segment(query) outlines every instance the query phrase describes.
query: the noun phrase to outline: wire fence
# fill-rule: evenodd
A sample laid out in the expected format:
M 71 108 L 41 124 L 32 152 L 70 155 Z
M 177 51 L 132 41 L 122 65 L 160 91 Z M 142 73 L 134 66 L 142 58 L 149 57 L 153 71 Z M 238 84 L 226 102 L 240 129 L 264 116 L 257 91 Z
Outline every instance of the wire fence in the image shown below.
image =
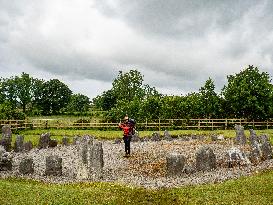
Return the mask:
M 269 129 L 273 128 L 273 119 L 265 121 L 258 121 L 243 119 L 157 119 L 153 120 L 144 120 L 140 122 L 137 122 L 137 129 L 142 130 L 146 130 L 185 129 L 205 129 L 209 130 L 222 129 L 233 129 L 235 124 L 241 125 L 246 128 L 265 129 Z M 91 122 L 81 121 L 83 122 L 73 121 L 75 122 L 65 119 L 28 119 L 24 120 L 0 120 L 1 126 L 6 125 L 10 125 L 12 129 L 118 129 L 118 123 L 93 121 Z

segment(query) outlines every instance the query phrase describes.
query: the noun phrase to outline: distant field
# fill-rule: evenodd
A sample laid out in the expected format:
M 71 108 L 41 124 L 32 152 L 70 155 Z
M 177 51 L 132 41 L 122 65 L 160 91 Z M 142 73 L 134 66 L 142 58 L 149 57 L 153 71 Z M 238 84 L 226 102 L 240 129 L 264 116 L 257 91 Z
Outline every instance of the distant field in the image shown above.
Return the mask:
M 11 178 L 7 179 L 0 179 L 0 204 L 6 205 L 27 204 L 87 204 L 138 204 L 171 204 L 173 205 L 180 204 L 241 204 L 266 205 L 273 204 L 273 170 L 258 174 L 255 176 L 245 177 L 235 180 L 231 180 L 221 183 L 193 186 L 188 186 L 179 188 L 152 190 L 121 185 L 113 183 L 86 183 L 64 184 L 47 184 L 30 180 L 18 179 Z
M 53 139 L 58 139 L 56 140 L 61 141 L 62 137 L 65 136 L 69 137 L 71 142 L 74 136 L 92 135 L 99 139 L 108 140 L 112 140 L 118 138 L 122 138 L 122 131 L 114 131 L 92 130 L 82 130 L 70 129 L 72 130 L 64 129 L 36 129 L 32 130 L 22 130 L 17 133 L 24 136 L 26 141 L 30 140 L 31 141 L 36 145 L 38 142 L 39 136 L 43 133 L 47 133 L 48 131 L 51 135 Z M 222 134 L 226 137 L 235 137 L 235 134 L 236 135 L 234 130 L 216 130 L 212 131 L 206 130 L 175 130 L 173 131 L 169 131 L 170 134 L 175 136 L 182 135 L 210 135 L 214 134 L 218 135 Z M 273 143 L 273 129 L 268 129 L 270 130 L 257 130 L 256 132 L 258 135 L 263 134 L 268 134 L 272 143 Z M 151 136 L 154 131 L 139 131 L 139 133 L 140 137 L 149 136 Z M 249 131 L 245 131 L 247 137 L 248 135 L 249 137 Z M 160 134 L 163 135 L 164 131 L 161 131 Z M 15 134 L 13 137 L 15 138 Z

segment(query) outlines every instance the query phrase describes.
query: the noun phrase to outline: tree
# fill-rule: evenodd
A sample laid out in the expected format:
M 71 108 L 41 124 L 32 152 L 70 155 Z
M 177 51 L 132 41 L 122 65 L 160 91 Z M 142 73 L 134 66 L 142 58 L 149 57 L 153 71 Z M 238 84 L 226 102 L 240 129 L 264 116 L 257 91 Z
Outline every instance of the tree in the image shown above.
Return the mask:
M 237 74 L 227 76 L 228 82 L 227 86 L 223 87 L 222 94 L 225 100 L 226 110 L 230 115 L 231 117 L 253 119 L 261 119 L 263 120 L 269 118 L 272 111 L 272 101 L 273 87 L 270 81 L 269 74 L 265 72 L 260 72 L 258 68 L 253 66 L 249 66 L 249 67 Z
M 87 112 L 89 110 L 90 106 L 90 101 L 88 97 L 84 95 L 80 94 L 73 94 L 71 97 L 70 101 L 67 107 L 67 110 L 70 112 Z
M 200 98 L 200 102 L 202 107 L 201 112 L 199 117 L 207 118 L 216 117 L 219 115 L 220 111 L 220 99 L 218 95 L 216 94 L 215 90 L 215 86 L 213 81 L 210 77 L 205 83 L 205 85 L 199 89 Z
M 100 109 L 104 111 L 108 111 L 115 106 L 117 102 L 117 98 L 115 94 L 111 88 L 110 90 L 104 91 L 103 94 L 98 96 L 92 100 L 92 103 L 95 107 L 96 108 Z
M 50 114 L 58 114 L 62 108 L 65 108 L 68 104 L 69 103 L 72 92 L 68 87 L 68 86 L 57 79 L 53 79 L 46 82 L 41 85 L 43 86 L 39 89 L 38 93 L 39 96 L 36 103 L 38 103 L 42 110 L 42 113 L 47 115 Z
M 141 98 L 144 96 L 144 91 L 142 87 L 143 81 L 143 77 L 139 71 L 135 70 L 131 70 L 128 72 L 124 73 L 121 71 L 119 71 L 117 78 L 115 78 L 112 84 L 113 88 L 112 87 L 113 92 L 117 99 L 118 100 L 123 100 L 129 102 L 133 100 L 135 96 L 136 97 Z

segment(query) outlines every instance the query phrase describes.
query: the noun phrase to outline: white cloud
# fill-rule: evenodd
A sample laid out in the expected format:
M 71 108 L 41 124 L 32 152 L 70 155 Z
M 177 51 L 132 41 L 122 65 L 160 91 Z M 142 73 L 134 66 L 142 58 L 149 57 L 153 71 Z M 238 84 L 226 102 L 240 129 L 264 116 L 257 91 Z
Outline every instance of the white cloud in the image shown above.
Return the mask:
M 74 92 L 81 92 L 93 97 L 105 90 L 110 88 L 113 78 L 118 74 L 118 70 L 138 69 L 144 74 L 145 82 L 156 87 L 162 92 L 171 94 L 184 93 L 198 90 L 210 76 L 215 80 L 218 90 L 222 87 L 227 75 L 238 72 L 249 64 L 257 66 L 273 75 L 272 64 L 273 55 L 272 51 L 273 39 L 272 27 L 273 18 L 271 1 L 206 1 L 206 4 L 196 1 L 161 0 L 139 1 L 109 0 L 105 1 L 73 0 L 68 1 L 62 0 L 57 1 L 51 0 L 32 1 L 28 0 L 16 1 L 0 0 L 0 73 L 3 77 L 27 72 L 32 75 L 48 78 L 60 78 L 69 85 Z

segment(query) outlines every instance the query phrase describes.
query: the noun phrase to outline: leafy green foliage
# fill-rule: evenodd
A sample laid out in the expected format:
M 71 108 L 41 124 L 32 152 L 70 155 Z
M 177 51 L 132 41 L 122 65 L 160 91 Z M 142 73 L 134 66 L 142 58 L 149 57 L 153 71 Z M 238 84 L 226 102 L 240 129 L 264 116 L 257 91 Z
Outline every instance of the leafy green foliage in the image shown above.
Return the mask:
M 87 112 L 89 110 L 90 106 L 90 101 L 88 97 L 84 95 L 80 94 L 73 94 L 66 108 L 67 111 L 70 112 Z
M 40 90 L 40 97 L 38 100 L 38 102 L 42 110 L 42 113 L 47 115 L 50 114 L 55 114 L 59 113 L 61 109 L 67 106 L 70 100 L 71 94 L 72 96 L 72 91 L 68 88 L 69 87 L 57 79 L 53 79 L 48 81 L 43 84 L 41 89 Z
M 258 68 L 253 66 L 249 66 L 249 67 L 237 74 L 228 76 L 228 85 L 224 87 L 222 93 L 224 97 L 225 101 L 225 108 L 228 112 L 230 116 L 237 118 L 260 119 L 266 119 L 272 117 L 273 101 L 273 86 L 270 82 L 269 74 L 265 72 L 259 72 Z

